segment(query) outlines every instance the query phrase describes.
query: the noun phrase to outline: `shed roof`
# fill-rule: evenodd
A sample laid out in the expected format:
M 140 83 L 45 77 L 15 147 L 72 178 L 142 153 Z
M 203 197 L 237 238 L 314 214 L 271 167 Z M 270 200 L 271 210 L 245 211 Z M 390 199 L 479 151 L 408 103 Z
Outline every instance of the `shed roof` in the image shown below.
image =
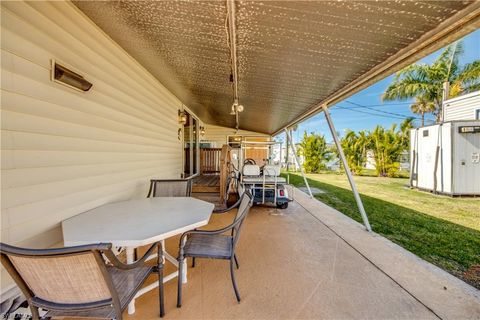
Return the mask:
M 240 114 L 240 129 L 271 134 L 315 114 L 323 103 L 331 104 L 341 100 L 420 58 L 480 27 L 480 2 L 475 1 L 252 1 L 235 0 L 236 14 L 239 98 L 246 110 Z M 235 118 L 229 114 L 233 96 L 230 80 L 231 67 L 226 25 L 226 2 L 220 1 L 73 1 L 76 5 L 114 40 L 147 69 L 205 122 L 230 127 L 235 127 Z

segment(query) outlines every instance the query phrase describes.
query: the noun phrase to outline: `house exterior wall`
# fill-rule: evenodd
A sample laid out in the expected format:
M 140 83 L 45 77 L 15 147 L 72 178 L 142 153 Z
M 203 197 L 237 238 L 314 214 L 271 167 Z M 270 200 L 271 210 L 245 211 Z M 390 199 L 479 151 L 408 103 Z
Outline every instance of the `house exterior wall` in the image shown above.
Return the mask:
M 182 103 L 142 67 L 69 2 L 1 2 L 1 139 L 1 241 L 27 247 L 47 247 L 62 241 L 60 221 L 105 203 L 145 196 L 149 177 L 170 178 L 181 176 L 182 147 L 178 137 L 177 110 Z M 79 72 L 94 85 L 86 94 L 50 81 L 51 59 L 55 59 Z M 2 270 L 2 290 L 12 283 Z
M 444 122 L 458 120 L 480 120 L 480 111 L 480 90 L 472 93 L 468 94 L 444 101 L 443 103 L 444 111 Z
M 202 141 L 206 141 L 214 143 L 216 148 L 221 148 L 227 141 L 227 136 L 236 135 L 246 136 L 265 137 L 269 137 L 269 135 L 258 133 L 252 131 L 242 130 L 237 130 L 233 128 L 229 128 L 220 126 L 205 124 L 205 135 L 201 139 Z

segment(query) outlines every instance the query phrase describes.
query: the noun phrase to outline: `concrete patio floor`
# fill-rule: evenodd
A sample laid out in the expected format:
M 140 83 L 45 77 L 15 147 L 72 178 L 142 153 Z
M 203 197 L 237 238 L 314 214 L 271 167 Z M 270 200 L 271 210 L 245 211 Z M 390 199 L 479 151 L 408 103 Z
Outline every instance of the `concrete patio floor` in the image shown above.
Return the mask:
M 424 262 L 380 236 L 366 233 L 360 225 L 330 208 L 296 190 L 295 201 L 286 210 L 258 207 L 252 209 L 244 225 L 238 249 L 240 268 L 236 273 L 242 300 L 240 304 L 236 302 L 230 279 L 228 261 L 198 259 L 197 267 L 188 269 L 188 283 L 184 285 L 183 305 L 181 309 L 176 308 L 176 278 L 165 285 L 166 319 L 284 319 L 291 318 L 314 319 L 439 319 L 480 319 L 480 296 L 476 290 L 442 271 Z M 124 315 L 128 319 L 158 319 L 158 296 L 156 290 L 136 299 L 136 312 L 133 316 Z M 356 247 L 355 242 L 360 242 L 383 257 L 383 265 L 394 265 L 393 273 L 374 262 L 375 257 L 369 257 Z M 209 228 L 224 226 L 233 219 L 231 214 L 213 215 Z M 167 241 L 167 251 L 176 255 L 178 246 L 178 237 Z M 425 295 L 418 295 L 418 285 L 423 287 Z M 167 264 L 166 275 L 172 270 L 172 266 Z M 423 271 L 429 276 L 419 278 Z M 417 287 L 410 289 L 411 283 Z M 441 283 L 436 282 L 440 276 Z

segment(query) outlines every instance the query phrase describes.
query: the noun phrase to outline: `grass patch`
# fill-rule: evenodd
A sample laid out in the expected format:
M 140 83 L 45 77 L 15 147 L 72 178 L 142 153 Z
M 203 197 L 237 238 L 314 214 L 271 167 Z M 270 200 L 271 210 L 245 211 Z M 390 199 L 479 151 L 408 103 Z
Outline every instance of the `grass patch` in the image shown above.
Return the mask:
M 375 170 L 373 169 L 367 169 L 363 168 L 360 175 L 362 176 L 366 176 L 377 177 L 377 174 Z M 409 172 L 407 171 L 401 171 L 399 170 L 395 175 L 396 178 L 409 178 Z
M 355 180 L 360 193 L 373 230 L 422 258 L 438 266 L 480 289 L 480 283 L 476 277 L 471 276 L 472 270 L 480 270 L 480 212 L 480 198 L 451 198 L 413 190 L 407 187 L 408 179 L 388 178 L 357 176 Z M 310 185 L 326 192 L 315 196 L 317 199 L 338 210 L 357 221 L 362 222 L 352 193 L 345 175 L 335 174 L 307 174 Z M 290 183 L 296 186 L 304 186 L 303 178 L 299 175 L 290 173 Z

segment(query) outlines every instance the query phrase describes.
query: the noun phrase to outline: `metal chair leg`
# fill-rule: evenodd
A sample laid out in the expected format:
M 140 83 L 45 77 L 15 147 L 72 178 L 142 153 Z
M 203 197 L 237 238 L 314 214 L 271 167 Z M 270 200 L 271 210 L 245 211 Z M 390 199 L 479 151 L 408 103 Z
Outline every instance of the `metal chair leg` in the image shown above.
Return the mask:
M 196 263 L 195 258 L 196 257 L 192 257 L 192 268 L 196 267 L 195 266 L 195 261 Z
M 40 320 L 39 311 L 38 307 L 37 307 L 30 305 L 30 309 L 32 314 L 32 320 Z
M 230 270 L 232 282 L 236 297 L 238 302 L 240 303 L 241 299 L 240 300 L 240 295 L 238 291 L 234 274 L 233 259 L 230 259 Z
M 178 261 L 179 266 L 178 267 L 178 278 L 177 276 L 178 281 L 177 298 L 177 308 L 180 308 L 182 304 L 182 281 L 183 263 L 184 258 L 183 256 L 179 256 Z
M 239 270 L 239 265 L 238 260 L 236 254 L 234 254 L 234 258 L 237 270 L 238 268 Z
M 163 274 L 163 266 L 158 270 L 159 274 L 159 297 L 160 313 L 160 317 L 164 317 L 165 313 L 164 304 L 164 293 Z

